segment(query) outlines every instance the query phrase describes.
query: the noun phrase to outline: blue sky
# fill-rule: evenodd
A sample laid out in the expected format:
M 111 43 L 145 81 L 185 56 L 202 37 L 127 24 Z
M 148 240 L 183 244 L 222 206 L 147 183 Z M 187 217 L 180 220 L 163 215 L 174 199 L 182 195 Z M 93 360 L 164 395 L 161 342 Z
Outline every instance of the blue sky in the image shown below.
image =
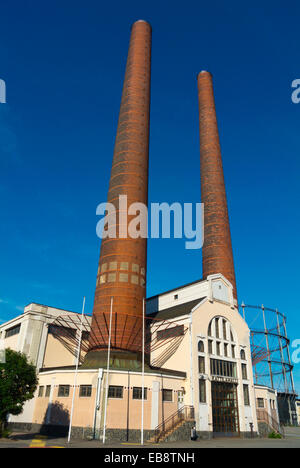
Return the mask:
M 150 21 L 153 29 L 152 56 L 151 124 L 149 202 L 198 202 L 200 198 L 198 111 L 196 77 L 202 69 L 211 71 L 214 78 L 215 94 L 228 198 L 239 299 L 251 304 L 262 304 L 282 310 L 288 317 L 287 327 L 291 340 L 300 338 L 300 319 L 298 299 L 299 263 L 299 198 L 300 141 L 299 136 L 300 106 L 291 102 L 291 82 L 300 77 L 299 58 L 299 2 L 280 1 L 247 3 L 234 1 L 136 2 L 55 1 L 11 1 L 1 5 L 0 50 L 0 76 L 7 84 L 7 104 L 0 104 L 0 320 L 11 319 L 30 301 L 80 311 L 83 296 L 87 296 L 87 312 L 91 313 L 100 243 L 96 235 L 96 206 L 106 199 L 131 23 L 140 18 Z M 150 240 L 148 247 L 148 295 L 152 295 L 201 278 L 201 251 L 186 251 L 182 240 Z M 300 364 L 295 369 L 295 378 L 300 392 Z

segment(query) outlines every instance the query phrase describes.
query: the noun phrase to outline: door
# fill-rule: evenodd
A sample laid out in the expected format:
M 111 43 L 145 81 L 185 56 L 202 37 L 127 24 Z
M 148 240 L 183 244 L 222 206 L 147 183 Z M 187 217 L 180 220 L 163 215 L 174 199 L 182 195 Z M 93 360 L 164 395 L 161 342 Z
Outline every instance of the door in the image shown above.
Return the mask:
M 212 382 L 212 401 L 213 423 L 213 436 L 239 436 L 239 417 L 238 412 L 237 389 L 237 385 L 235 384 L 219 382 Z
M 184 405 L 184 392 L 183 390 L 179 390 L 178 393 L 178 410 L 180 410 Z

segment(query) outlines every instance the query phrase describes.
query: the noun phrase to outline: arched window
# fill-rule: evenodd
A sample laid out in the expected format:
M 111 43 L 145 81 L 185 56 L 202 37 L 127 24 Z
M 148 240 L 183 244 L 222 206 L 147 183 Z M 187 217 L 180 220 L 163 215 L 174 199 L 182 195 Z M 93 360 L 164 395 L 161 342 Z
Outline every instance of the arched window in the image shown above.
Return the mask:
M 204 345 L 203 341 L 200 340 L 198 343 L 198 352 L 204 353 Z
M 244 352 L 243 348 L 240 353 L 240 354 L 242 360 L 246 360 L 245 350 Z
M 208 354 L 214 354 L 221 357 L 230 357 L 234 358 L 239 357 L 239 349 L 236 342 L 235 333 L 230 322 L 227 318 L 220 316 L 214 316 L 211 320 L 208 326 L 208 330 L 207 334 L 209 338 L 208 341 Z M 200 344 L 198 344 L 198 350 L 200 353 Z

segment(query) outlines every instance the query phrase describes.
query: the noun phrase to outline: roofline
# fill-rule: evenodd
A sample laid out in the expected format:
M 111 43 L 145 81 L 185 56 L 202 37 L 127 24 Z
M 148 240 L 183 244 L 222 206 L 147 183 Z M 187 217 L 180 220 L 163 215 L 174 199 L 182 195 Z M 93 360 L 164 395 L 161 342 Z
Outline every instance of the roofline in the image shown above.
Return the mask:
M 147 298 L 146 299 L 146 303 L 149 299 L 150 300 L 163 295 L 166 294 L 170 293 L 177 290 L 182 289 L 186 287 L 190 286 L 194 284 L 206 281 L 207 280 L 202 278 L 186 284 L 177 287 L 163 292 L 152 296 Z
M 77 314 L 81 314 L 81 312 L 75 312 L 70 310 L 64 309 L 57 307 L 49 306 L 51 305 L 42 304 L 34 302 L 31 302 L 25 306 L 24 309 L 32 304 L 43 307 L 45 307 L 53 309 L 60 310 L 66 312 Z M 87 315 L 89 314 L 84 314 Z

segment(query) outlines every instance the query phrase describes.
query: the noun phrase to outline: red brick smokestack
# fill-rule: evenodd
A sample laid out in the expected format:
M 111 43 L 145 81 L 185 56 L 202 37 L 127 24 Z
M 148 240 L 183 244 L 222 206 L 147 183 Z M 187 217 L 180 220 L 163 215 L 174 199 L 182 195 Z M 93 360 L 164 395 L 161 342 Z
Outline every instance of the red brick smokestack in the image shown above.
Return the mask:
M 237 298 L 235 276 L 228 211 L 221 154 L 214 98 L 213 89 L 212 77 L 209 72 L 203 71 L 198 74 L 198 93 L 199 109 L 200 131 L 200 158 L 201 180 L 201 200 L 204 205 L 204 242 L 202 254 L 203 279 L 212 274 L 221 273 L 230 281 L 233 286 L 234 297 Z
M 148 199 L 149 114 L 150 110 L 150 77 L 151 55 L 151 26 L 146 22 L 141 20 L 134 23 L 132 27 L 116 137 L 108 196 L 107 202 L 114 204 L 117 211 L 117 232 L 121 225 L 118 224 L 119 206 L 119 195 L 126 195 L 128 207 L 136 201 L 147 205 Z M 90 345 L 91 351 L 107 350 L 111 298 L 113 298 L 112 330 L 111 341 L 112 351 L 121 351 L 121 356 L 127 352 L 136 352 L 141 349 L 142 333 L 142 311 L 146 290 L 147 239 L 141 238 L 120 238 L 114 239 L 108 238 L 102 240 L 90 338 Z M 128 216 L 128 221 L 122 229 L 127 228 L 133 216 Z

